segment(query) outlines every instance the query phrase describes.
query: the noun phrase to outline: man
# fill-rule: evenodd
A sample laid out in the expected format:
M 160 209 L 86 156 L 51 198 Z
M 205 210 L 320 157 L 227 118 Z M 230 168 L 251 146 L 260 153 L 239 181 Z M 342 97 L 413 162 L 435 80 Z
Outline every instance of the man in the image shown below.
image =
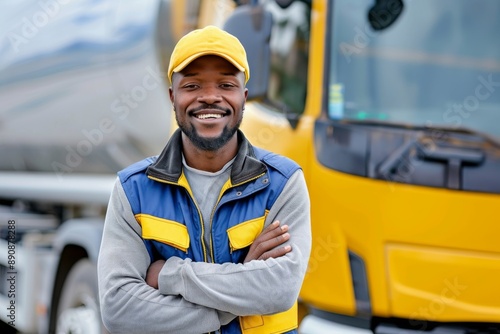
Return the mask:
M 291 160 L 252 146 L 239 129 L 247 96 L 245 85 L 250 75 L 245 50 L 237 38 L 213 26 L 190 32 L 178 42 L 171 56 L 168 75 L 171 85 L 169 92 L 179 129 L 173 134 L 164 150 L 158 157 L 148 158 L 121 171 L 111 197 L 106 218 L 98 266 L 101 313 L 105 325 L 111 333 L 205 333 L 219 330 L 223 333 L 295 333 L 297 325 L 296 301 L 306 270 L 311 245 L 309 201 L 302 170 Z

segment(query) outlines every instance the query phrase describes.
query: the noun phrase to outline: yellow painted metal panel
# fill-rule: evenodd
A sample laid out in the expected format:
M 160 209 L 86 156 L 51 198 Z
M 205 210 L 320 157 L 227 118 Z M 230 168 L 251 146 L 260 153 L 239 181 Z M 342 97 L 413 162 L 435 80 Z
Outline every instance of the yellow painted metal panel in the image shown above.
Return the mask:
M 500 275 L 500 253 L 486 253 L 447 249 L 412 246 L 395 244 L 388 244 L 386 248 L 388 280 L 390 284 L 391 313 L 396 316 L 405 318 L 435 321 L 475 321 L 500 322 L 500 289 L 498 289 L 498 279 Z

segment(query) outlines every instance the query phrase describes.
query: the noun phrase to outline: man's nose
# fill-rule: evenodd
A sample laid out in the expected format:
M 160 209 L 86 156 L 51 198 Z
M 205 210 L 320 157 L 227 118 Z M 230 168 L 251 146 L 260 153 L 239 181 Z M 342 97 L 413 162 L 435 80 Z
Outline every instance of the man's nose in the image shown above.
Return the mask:
M 200 95 L 198 98 L 198 102 L 203 102 L 207 104 L 213 104 L 221 101 L 222 99 L 220 93 L 216 88 L 212 87 L 207 87 L 202 90 Z

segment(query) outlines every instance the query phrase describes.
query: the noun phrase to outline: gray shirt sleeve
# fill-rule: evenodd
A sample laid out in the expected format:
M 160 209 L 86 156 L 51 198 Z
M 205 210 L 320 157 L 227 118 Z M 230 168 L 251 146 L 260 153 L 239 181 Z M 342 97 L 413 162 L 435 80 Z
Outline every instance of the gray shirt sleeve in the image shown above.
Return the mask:
M 190 302 L 241 316 L 259 314 L 270 314 L 288 310 L 297 300 L 307 267 L 311 246 L 310 215 L 310 202 L 303 172 L 299 169 L 290 179 L 269 213 L 265 223 L 266 227 L 276 220 L 289 226 L 290 239 L 286 244 L 291 245 L 292 251 L 282 257 L 265 260 L 256 260 L 243 264 L 226 263 L 218 264 L 195 262 L 174 257 L 167 260 L 160 273 L 159 280 L 159 291 L 166 295 L 180 295 Z
M 101 314 L 104 324 L 111 333 L 203 333 L 217 330 L 223 325 L 234 319 L 233 315 L 187 301 L 181 295 L 165 295 L 145 283 L 145 276 L 150 263 L 150 258 L 141 237 L 141 229 L 132 212 L 130 206 L 120 182 L 117 181 L 111 196 L 105 221 L 104 229 L 98 263 L 98 274 Z

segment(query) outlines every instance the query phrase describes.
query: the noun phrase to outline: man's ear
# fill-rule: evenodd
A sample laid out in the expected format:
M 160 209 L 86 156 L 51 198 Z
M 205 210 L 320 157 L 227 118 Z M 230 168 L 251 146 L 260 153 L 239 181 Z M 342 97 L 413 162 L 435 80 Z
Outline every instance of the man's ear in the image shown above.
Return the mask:
M 172 87 L 169 87 L 169 96 L 172 104 L 174 104 L 174 98 L 173 91 Z

